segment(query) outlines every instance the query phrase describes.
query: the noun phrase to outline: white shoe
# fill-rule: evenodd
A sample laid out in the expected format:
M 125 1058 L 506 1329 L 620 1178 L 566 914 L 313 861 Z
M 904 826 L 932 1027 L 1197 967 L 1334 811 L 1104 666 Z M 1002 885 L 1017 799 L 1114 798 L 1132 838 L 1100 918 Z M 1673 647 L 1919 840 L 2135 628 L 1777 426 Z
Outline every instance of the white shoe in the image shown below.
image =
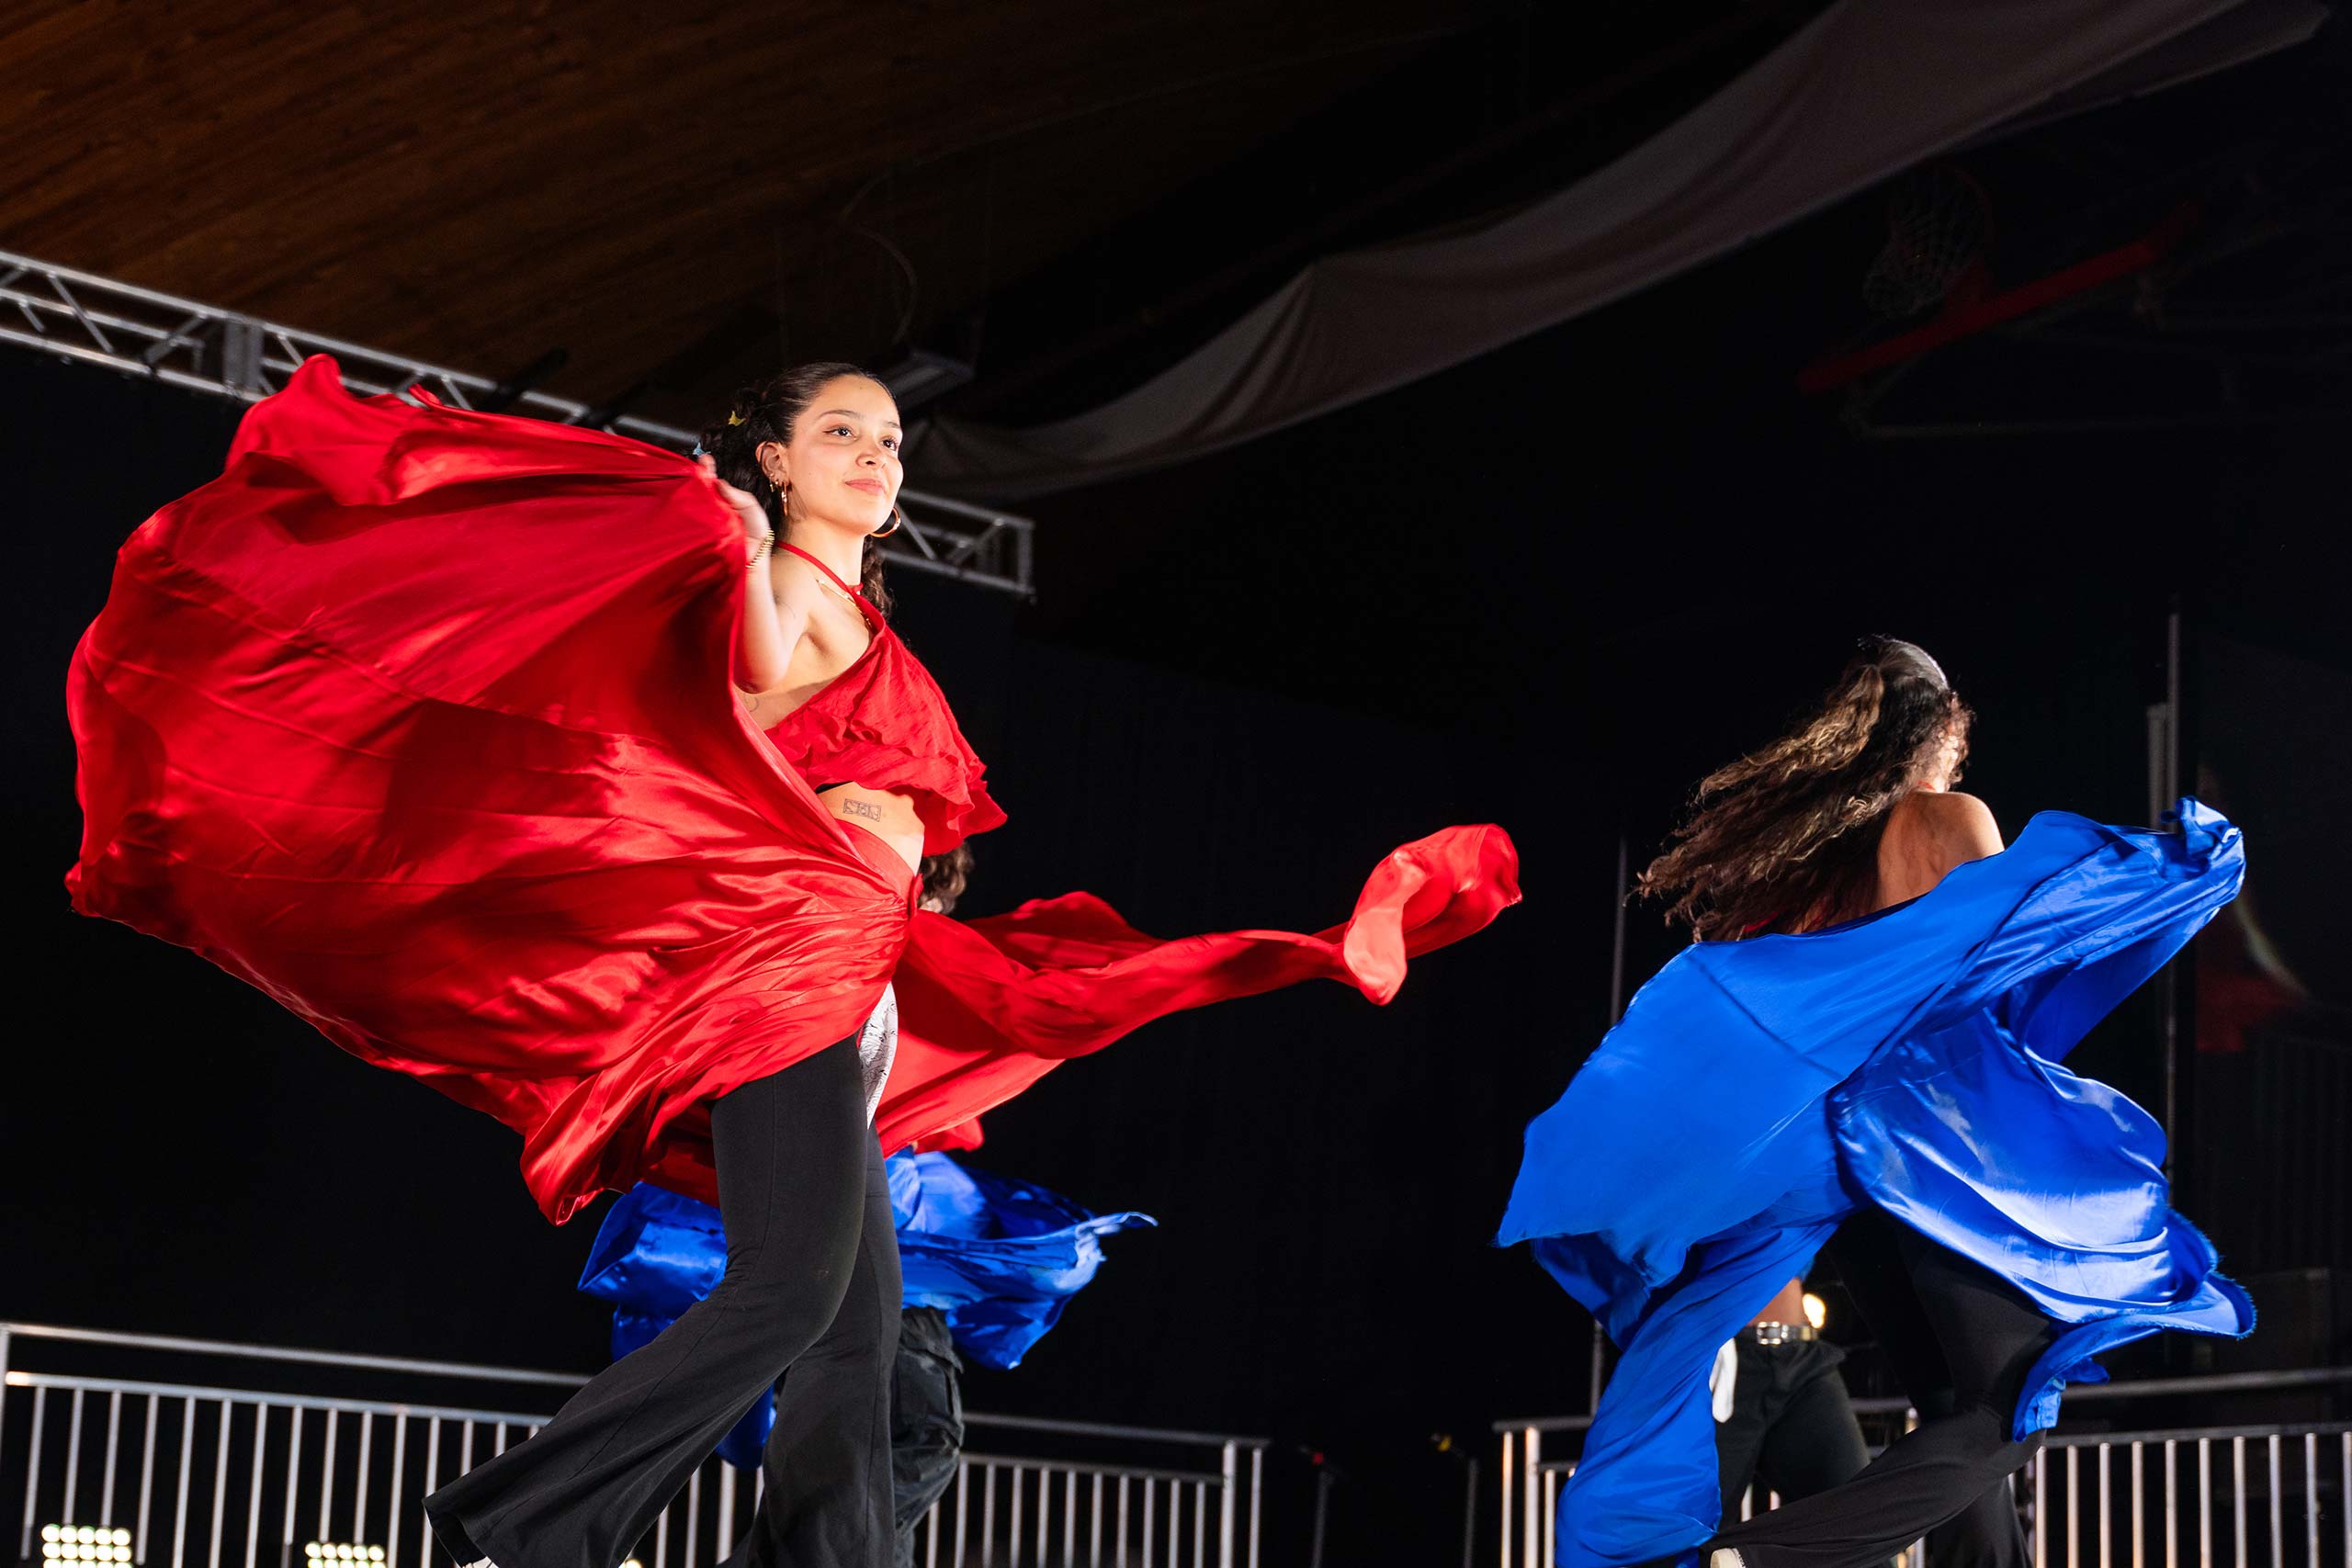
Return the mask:
M 1714 1550 L 1710 1553 L 1709 1568 L 1747 1568 L 1741 1555 L 1736 1549 L 1723 1548 Z

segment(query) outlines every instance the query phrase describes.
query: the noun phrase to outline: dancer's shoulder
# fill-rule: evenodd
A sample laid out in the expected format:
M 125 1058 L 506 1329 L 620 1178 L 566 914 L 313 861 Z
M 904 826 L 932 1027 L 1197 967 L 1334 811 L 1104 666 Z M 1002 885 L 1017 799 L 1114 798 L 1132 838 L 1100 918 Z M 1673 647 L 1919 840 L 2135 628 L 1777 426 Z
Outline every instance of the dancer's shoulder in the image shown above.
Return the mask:
M 1996 818 L 1988 806 L 1977 796 L 1961 792 L 1920 790 L 1908 794 L 1892 809 L 1885 832 L 1890 846 L 1906 860 L 1928 863 L 1940 872 L 1957 864 L 1999 852 L 2005 845 Z

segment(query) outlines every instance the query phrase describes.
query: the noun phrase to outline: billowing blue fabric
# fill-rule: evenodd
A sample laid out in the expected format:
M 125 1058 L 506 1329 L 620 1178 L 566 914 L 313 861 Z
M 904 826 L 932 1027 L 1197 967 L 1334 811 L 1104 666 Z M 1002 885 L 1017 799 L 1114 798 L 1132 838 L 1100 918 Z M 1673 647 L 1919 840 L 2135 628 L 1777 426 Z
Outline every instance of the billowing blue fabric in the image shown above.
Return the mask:
M 902 1305 L 943 1308 L 958 1351 L 983 1365 L 1010 1370 L 1052 1327 L 1070 1296 L 1090 1282 L 1102 1260 L 1102 1235 L 1157 1223 L 1147 1215 L 1130 1213 L 1098 1217 L 1048 1190 L 965 1168 L 944 1154 L 897 1155 L 886 1162 L 904 1280 Z M 583 1292 L 616 1303 L 612 1349 L 616 1359 L 648 1342 L 714 1287 L 725 1269 L 726 1240 L 718 1211 L 705 1203 L 651 1185 L 639 1183 L 607 1212 L 578 1286 Z M 773 1394 L 763 1394 L 718 1446 L 719 1456 L 743 1469 L 756 1469 L 773 1418 Z
M 899 1247 L 904 1305 L 943 1308 L 958 1351 L 983 1365 L 1010 1370 L 1056 1324 L 1068 1300 L 1092 1279 L 1102 1259 L 1101 1236 L 1157 1222 L 1136 1212 L 1098 1216 L 1046 1189 L 963 1167 L 943 1153 L 894 1156 L 887 1165 Z
M 1809 1260 L 1842 1218 L 1871 1202 L 2007 1279 L 2069 1330 L 2034 1370 L 2015 1418 L 2019 1437 L 2053 1423 L 2064 1382 L 2102 1377 L 2090 1356 L 2164 1326 L 2233 1336 L 2250 1329 L 2253 1310 L 2202 1236 L 2168 1208 L 2161 1129 L 2130 1100 L 2059 1065 L 2087 1029 L 2159 967 L 2234 895 L 2245 869 L 2238 830 L 2196 801 L 2182 801 L 2176 832 L 2121 830 L 2059 812 L 2037 816 L 2004 852 L 1957 868 L 1929 895 L 1862 919 L 1812 933 L 1696 944 L 1675 957 L 1643 989 L 1557 1103 L 1533 1122 L 1498 1243 L 1531 1242 L 1538 1262 L 1600 1319 L 1623 1353 L 1557 1513 L 1556 1562 L 1566 1568 L 1633 1562 L 1693 1549 L 1715 1531 L 1720 1498 L 1705 1380 L 1715 1351 Z

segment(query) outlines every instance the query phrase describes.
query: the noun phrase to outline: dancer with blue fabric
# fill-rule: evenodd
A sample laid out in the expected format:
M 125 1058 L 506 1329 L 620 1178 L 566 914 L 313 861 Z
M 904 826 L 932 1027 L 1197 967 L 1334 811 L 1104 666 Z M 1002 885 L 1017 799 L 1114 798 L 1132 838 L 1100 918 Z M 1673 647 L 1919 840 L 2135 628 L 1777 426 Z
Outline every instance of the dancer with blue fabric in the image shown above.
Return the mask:
M 2102 1379 L 2093 1356 L 2162 1327 L 2234 1337 L 2251 1328 L 2253 1309 L 2203 1236 L 2168 1207 L 2162 1129 L 2126 1097 L 2061 1065 L 2067 1051 L 2233 897 L 2245 871 L 2239 832 L 2208 807 L 2184 799 L 2169 830 L 2121 830 L 2064 813 L 2039 814 L 2007 849 L 1984 804 L 1955 792 L 1971 718 L 1933 660 L 1909 643 L 1871 638 L 1807 724 L 1704 780 L 1692 816 L 1640 884 L 1698 939 L 1651 978 L 1556 1104 L 1533 1122 L 1498 1242 L 1531 1242 L 1537 1260 L 1600 1321 L 1623 1354 L 1557 1510 L 1556 1563 L 1586 1568 L 1711 1551 L 1711 1568 L 1864 1568 L 1974 1508 L 2035 1450 L 2066 1382 Z M 1849 1483 L 1722 1530 L 1707 1377 L 1717 1350 L 1851 1215 L 1883 1213 L 1885 1261 L 1920 1311 L 1877 1323 L 1898 1361 L 1940 1363 L 1952 1397 Z M 1984 1545 L 1995 1563 L 2023 1564 L 2026 1546 L 2010 1512 Z
M 895 1155 L 887 1164 L 903 1278 L 902 1308 L 926 1328 L 935 1322 L 956 1352 L 991 1369 L 1011 1370 L 1054 1326 L 1069 1298 L 1092 1280 L 1102 1260 L 1101 1236 L 1156 1223 L 1135 1212 L 1099 1216 L 1045 1189 L 964 1167 L 943 1153 Z M 581 1291 L 616 1303 L 612 1348 L 616 1359 L 647 1343 L 714 1287 L 726 1269 L 726 1237 L 718 1209 L 682 1195 L 640 1183 L 608 1211 L 581 1279 Z M 895 1504 L 901 1560 L 907 1559 L 912 1527 L 927 1511 L 954 1471 L 954 1444 L 944 1465 L 919 1461 L 937 1454 L 920 1420 L 894 1418 Z M 718 1455 L 741 1469 L 758 1470 L 774 1415 L 774 1393 L 763 1393 L 719 1444 Z M 908 1361 L 938 1359 L 940 1336 L 917 1334 L 924 1348 L 910 1353 L 903 1333 L 899 1378 L 903 1404 L 909 1382 L 934 1399 L 941 1387 L 934 1368 Z M 952 1382 L 944 1389 L 950 1412 L 961 1416 Z M 910 1447 L 924 1450 L 912 1464 L 897 1463 Z M 895 1441 L 901 1428 L 917 1441 Z

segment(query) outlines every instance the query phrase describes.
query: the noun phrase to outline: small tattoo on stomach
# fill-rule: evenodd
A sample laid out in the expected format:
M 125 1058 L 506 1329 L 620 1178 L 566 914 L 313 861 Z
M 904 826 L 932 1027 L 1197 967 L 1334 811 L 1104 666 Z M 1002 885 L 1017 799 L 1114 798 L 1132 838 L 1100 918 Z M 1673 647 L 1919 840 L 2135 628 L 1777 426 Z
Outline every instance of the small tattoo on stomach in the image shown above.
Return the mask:
M 872 802 L 853 798 L 840 801 L 840 812 L 846 817 L 857 817 L 878 822 L 883 821 L 885 814 L 880 806 Z

